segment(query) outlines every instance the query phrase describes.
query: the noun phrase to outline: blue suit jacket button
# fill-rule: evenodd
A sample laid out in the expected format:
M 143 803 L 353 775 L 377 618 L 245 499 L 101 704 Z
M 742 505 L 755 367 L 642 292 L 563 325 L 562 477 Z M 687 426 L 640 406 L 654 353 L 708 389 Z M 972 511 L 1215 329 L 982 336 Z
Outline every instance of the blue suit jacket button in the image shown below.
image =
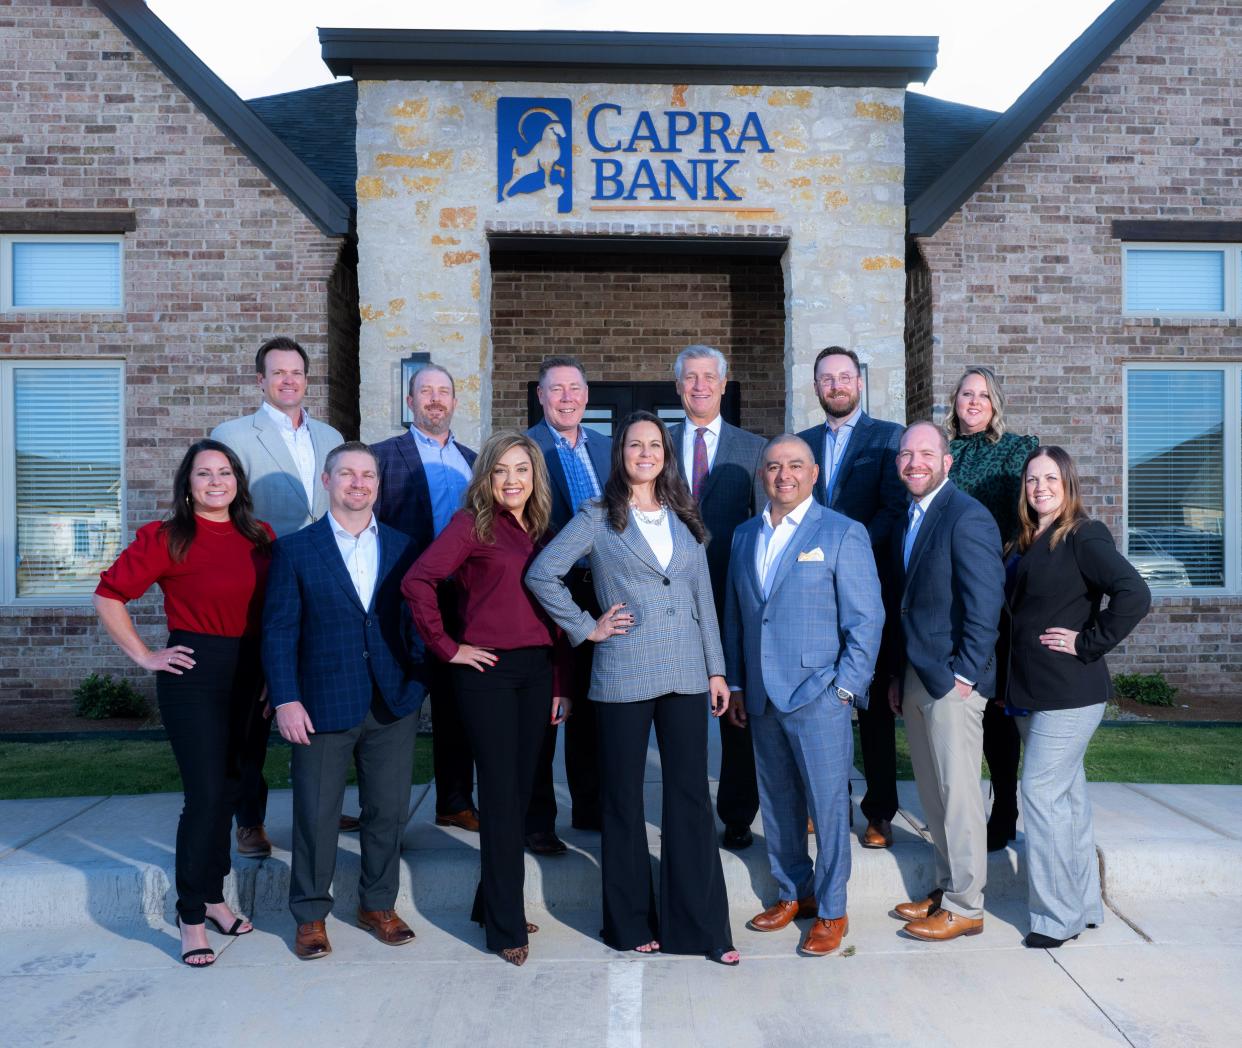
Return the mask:
M 671 608 L 667 612 L 670 616 L 675 615 L 675 609 Z
M 365 627 L 370 628 L 372 624 L 372 623 L 371 619 L 367 618 L 364 623 Z
M 365 651 L 361 654 L 365 661 L 365 659 L 369 659 L 369 651 Z
M 667 577 L 662 580 L 663 581 L 663 585 L 667 586 L 671 585 L 670 578 L 669 580 Z

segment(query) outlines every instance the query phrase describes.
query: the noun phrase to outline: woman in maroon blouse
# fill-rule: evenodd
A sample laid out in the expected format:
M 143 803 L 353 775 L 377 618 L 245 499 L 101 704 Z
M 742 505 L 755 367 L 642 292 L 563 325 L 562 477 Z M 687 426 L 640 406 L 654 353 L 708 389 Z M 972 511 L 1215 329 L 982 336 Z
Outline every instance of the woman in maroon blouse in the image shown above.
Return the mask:
M 242 935 L 254 930 L 249 921 L 236 915 L 224 900 L 223 882 L 230 869 L 230 823 L 240 781 L 239 751 L 251 704 L 259 701 L 263 685 L 257 640 L 273 532 L 254 517 L 243 469 L 233 452 L 222 443 L 204 439 L 193 444 L 182 459 L 174 478 L 174 501 L 170 519 L 145 524 L 112 566 L 102 573 L 93 603 L 106 630 L 125 654 L 142 668 L 155 672 L 159 709 L 182 777 L 185 799 L 176 837 L 176 888 L 183 963 L 205 968 L 216 960 L 206 937 L 205 919 L 226 935 Z M 169 633 L 167 646 L 153 653 L 139 637 L 125 604 L 144 595 L 153 584 L 162 588 Z
M 486 928 L 487 945 L 513 964 L 522 965 L 528 957 L 528 934 L 538 929 L 524 918 L 524 821 L 547 724 L 560 724 L 569 713 L 569 699 L 559 696 L 564 651 L 552 658 L 558 630 L 522 583 L 527 568 L 544 545 L 551 511 L 551 493 L 545 462 L 536 444 L 528 437 L 512 431 L 494 434 L 481 448 L 465 498 L 465 505 L 407 572 L 401 587 L 427 649 L 452 666 L 456 697 L 479 772 L 481 877 L 471 917 Z M 452 576 L 462 630 L 460 639 L 448 637 L 436 598 L 437 584 Z

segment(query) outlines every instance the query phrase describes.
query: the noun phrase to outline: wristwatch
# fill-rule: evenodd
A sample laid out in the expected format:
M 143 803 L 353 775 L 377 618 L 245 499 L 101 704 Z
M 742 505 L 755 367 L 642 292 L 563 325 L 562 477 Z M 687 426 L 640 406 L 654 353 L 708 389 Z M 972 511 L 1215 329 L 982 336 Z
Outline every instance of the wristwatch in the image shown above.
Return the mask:
M 838 698 L 843 704 L 853 704 L 855 697 L 853 693 L 841 687 L 836 687 L 835 691 Z

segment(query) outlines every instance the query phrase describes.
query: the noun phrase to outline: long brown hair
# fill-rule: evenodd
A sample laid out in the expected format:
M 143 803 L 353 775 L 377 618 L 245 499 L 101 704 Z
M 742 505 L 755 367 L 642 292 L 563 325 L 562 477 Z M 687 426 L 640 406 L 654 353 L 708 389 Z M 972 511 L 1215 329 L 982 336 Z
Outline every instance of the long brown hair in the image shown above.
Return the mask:
M 532 439 L 516 431 L 506 430 L 495 433 L 487 439 L 479 453 L 464 498 L 464 506 L 474 514 L 474 529 L 476 537 L 485 544 L 493 544 L 497 505 L 492 490 L 492 475 L 500 459 L 515 447 L 525 450 L 530 458 L 532 469 L 531 492 L 523 512 L 524 528 L 534 541 L 538 541 L 546 532 L 550 523 L 552 502 L 549 478 L 542 452 Z
M 617 532 L 624 531 L 629 521 L 631 491 L 624 464 L 624 446 L 631 426 L 643 422 L 653 423 L 658 429 L 664 452 L 664 464 L 654 483 L 654 493 L 657 500 L 675 514 L 691 532 L 699 543 L 706 543 L 707 532 L 696 505 L 678 469 L 667 429 L 659 417 L 647 411 L 632 412 L 621 424 L 612 445 L 610 474 L 604 488 L 603 499 L 610 526 Z
M 1022 467 L 1018 513 L 1019 529 L 1012 546 L 1018 553 L 1025 553 L 1036 540 L 1038 529 L 1038 519 L 1026 496 L 1026 475 L 1031 462 L 1040 457 L 1047 457 L 1053 462 L 1060 474 L 1063 492 L 1062 506 L 1055 519 L 1050 525 L 1050 548 L 1054 550 L 1058 543 L 1089 519 L 1082 504 L 1080 479 L 1073 461 L 1069 454 L 1059 446 L 1039 446 L 1028 455 Z
M 197 455 L 207 451 L 219 452 L 225 456 L 236 481 L 236 494 L 229 506 L 229 517 L 237 531 L 261 552 L 267 552 L 270 545 L 270 538 L 265 528 L 256 519 L 244 469 L 236 454 L 226 445 L 213 439 L 201 439 L 190 446 L 181 460 L 174 477 L 171 513 L 160 529 L 166 538 L 170 557 L 175 563 L 183 560 L 196 534 L 196 520 L 190 486 L 190 478 Z
M 963 385 L 970 376 L 977 375 L 983 379 L 990 400 L 993 413 L 984 432 L 985 438 L 992 443 L 998 442 L 1006 431 L 1005 414 L 1005 397 L 998 378 L 993 370 L 987 366 L 977 365 L 969 368 L 963 373 L 954 390 L 944 425 L 945 432 L 951 441 L 964 435 L 960 429 L 960 421 L 957 416 L 956 401 Z

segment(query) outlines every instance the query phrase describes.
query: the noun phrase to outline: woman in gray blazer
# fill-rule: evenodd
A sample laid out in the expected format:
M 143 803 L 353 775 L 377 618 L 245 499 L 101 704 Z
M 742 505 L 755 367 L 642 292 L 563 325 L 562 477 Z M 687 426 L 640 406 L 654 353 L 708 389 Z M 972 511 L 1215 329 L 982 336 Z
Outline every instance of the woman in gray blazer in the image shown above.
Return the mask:
M 730 700 L 704 544 L 707 532 L 671 456 L 675 454 L 663 423 L 652 413 L 639 411 L 626 418 L 612 447 L 611 471 L 601 499 L 587 503 L 537 558 L 526 575 L 526 584 L 575 645 L 596 642 L 589 696 L 597 705 L 602 822 L 603 937 L 613 949 L 701 955 L 735 966 L 740 959 L 732 944 L 726 893 L 707 784 L 706 716 L 724 714 Z M 653 721 L 661 756 L 663 783 L 661 881 L 658 908 L 651 876 L 643 798 L 647 743 Z M 609 609 L 597 620 L 574 602 L 562 578 L 586 556 L 599 605 Z

